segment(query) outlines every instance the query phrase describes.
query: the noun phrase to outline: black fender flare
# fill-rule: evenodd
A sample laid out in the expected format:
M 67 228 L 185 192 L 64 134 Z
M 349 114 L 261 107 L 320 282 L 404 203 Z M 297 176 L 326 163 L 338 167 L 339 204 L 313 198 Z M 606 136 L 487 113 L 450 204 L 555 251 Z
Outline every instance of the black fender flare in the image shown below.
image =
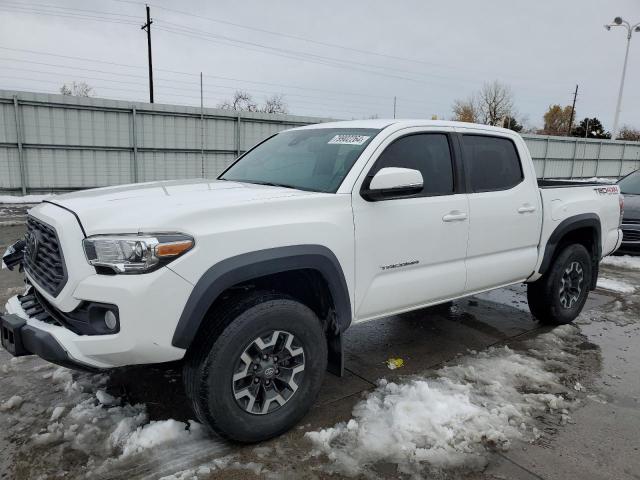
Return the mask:
M 352 319 L 352 312 L 348 288 L 341 265 L 334 253 L 325 246 L 309 244 L 305 245 L 295 245 L 255 251 L 228 258 L 210 267 L 202 276 L 195 285 L 185 305 L 172 339 L 172 345 L 179 348 L 187 349 L 192 343 L 209 308 L 224 291 L 237 284 L 267 275 L 301 269 L 313 269 L 318 271 L 326 281 L 332 296 L 335 312 L 336 331 L 332 333 L 341 348 L 340 334 L 348 328 Z
M 586 213 L 570 217 L 562 221 L 555 229 L 550 236 L 545 247 L 544 255 L 538 272 L 543 275 L 547 272 L 556 253 L 559 245 L 563 238 L 571 232 L 583 228 L 593 228 L 595 233 L 593 240 L 595 247 L 592 260 L 593 273 L 591 289 L 595 288 L 597 280 L 599 263 L 601 256 L 602 243 L 601 222 L 599 216 L 594 213 Z

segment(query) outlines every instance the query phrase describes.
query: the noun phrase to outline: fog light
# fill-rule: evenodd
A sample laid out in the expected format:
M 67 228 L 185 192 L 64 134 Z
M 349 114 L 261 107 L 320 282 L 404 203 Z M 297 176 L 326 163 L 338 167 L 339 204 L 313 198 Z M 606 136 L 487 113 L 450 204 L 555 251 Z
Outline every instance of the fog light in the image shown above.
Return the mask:
M 109 330 L 115 330 L 117 326 L 117 320 L 116 316 L 113 311 L 109 310 L 107 310 L 104 315 L 104 322 L 106 326 Z

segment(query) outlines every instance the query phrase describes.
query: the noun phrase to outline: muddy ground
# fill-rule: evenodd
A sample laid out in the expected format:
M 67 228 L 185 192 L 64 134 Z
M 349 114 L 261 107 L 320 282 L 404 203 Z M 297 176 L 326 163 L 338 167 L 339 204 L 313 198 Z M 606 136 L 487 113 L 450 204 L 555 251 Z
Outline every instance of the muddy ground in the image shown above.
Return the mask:
M 101 376 L 65 371 L 32 357 L 12 361 L 4 350 L 0 354 L 0 479 L 59 478 L 285 478 L 341 478 L 346 475 L 364 478 L 566 479 L 640 479 L 640 288 L 630 295 L 601 290 L 593 291 L 570 339 L 558 343 L 550 328 L 538 324 L 527 311 L 524 286 L 516 286 L 456 302 L 449 308 L 434 308 L 352 326 L 345 338 L 347 374 L 342 379 L 328 374 L 316 405 L 292 432 L 260 445 L 238 446 L 208 435 L 195 424 L 184 434 L 185 425 L 194 417 L 182 393 L 180 368 L 166 367 L 126 368 Z M 351 473 L 336 463 L 336 451 L 357 457 L 359 451 L 346 431 L 324 450 L 305 433 L 323 430 L 352 419 L 354 406 L 380 391 L 380 379 L 406 386 L 411 382 L 430 382 L 449 371 L 442 366 L 473 365 L 476 358 L 504 360 L 505 352 L 515 352 L 517 357 L 540 365 L 554 376 L 554 383 L 531 390 L 524 384 L 517 385 L 519 400 L 552 395 L 564 403 L 532 411 L 506 442 L 483 437 L 479 441 L 469 440 L 458 464 L 449 457 L 437 468 L 411 458 L 386 457 L 381 461 L 360 461 Z M 0 253 L 24 232 L 24 207 L 0 206 Z M 0 305 L 21 290 L 21 275 L 3 270 L 0 274 Z M 603 266 L 602 276 L 640 287 L 640 270 Z M 405 366 L 391 371 L 385 363 L 388 358 L 402 358 Z M 126 432 L 126 442 L 113 440 L 121 430 Z M 144 429 L 154 422 L 168 431 Z M 403 432 L 389 430 L 389 436 L 402 436 Z M 434 407 L 425 401 L 423 411 Z M 469 380 L 476 388 L 479 380 Z

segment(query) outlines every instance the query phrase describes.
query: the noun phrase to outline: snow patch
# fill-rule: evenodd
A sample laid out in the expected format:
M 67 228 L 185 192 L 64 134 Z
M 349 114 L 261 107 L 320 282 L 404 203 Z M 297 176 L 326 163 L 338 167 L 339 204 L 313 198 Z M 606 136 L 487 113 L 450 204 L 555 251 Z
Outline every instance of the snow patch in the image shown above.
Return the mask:
M 41 202 L 54 196 L 54 194 L 46 194 L 42 195 L 30 195 L 18 196 L 4 195 L 0 195 L 0 204 L 36 204 Z
M 113 396 L 109 394 L 104 390 L 97 390 L 96 393 L 96 397 L 101 404 L 107 406 L 111 406 L 116 405 L 120 403 L 118 399 Z
M 515 439 L 534 439 L 541 434 L 533 425 L 535 416 L 552 413 L 565 422 L 570 402 L 563 397 L 568 391 L 552 368 L 565 364 L 570 354 L 562 350 L 564 344 L 578 337 L 578 328 L 564 325 L 535 339 L 527 353 L 518 353 L 506 347 L 494 348 L 462 358 L 457 366 L 446 366 L 435 372 L 435 378 L 420 377 L 397 383 L 381 380 L 377 389 L 354 407 L 352 420 L 323 430 L 307 433 L 306 437 L 312 442 L 316 454 L 324 454 L 333 463 L 332 472 L 353 476 L 361 475 L 367 466 L 378 462 L 398 464 L 398 473 L 421 476 L 429 469 L 461 468 L 478 469 L 486 464 L 486 455 L 489 450 L 507 450 Z
M 197 480 L 203 478 L 208 478 L 213 472 L 231 469 L 232 470 L 244 470 L 252 472 L 256 476 L 264 475 L 267 471 L 262 464 L 254 462 L 242 463 L 234 460 L 235 455 L 229 455 L 214 460 L 205 464 L 189 469 L 178 472 L 171 475 L 161 477 L 160 480 Z
M 203 427 L 196 422 L 190 421 L 188 425 L 178 421 L 171 419 L 164 421 L 154 421 L 138 428 L 129 434 L 124 442 L 121 457 L 126 457 L 135 453 L 139 453 L 147 449 L 151 449 L 159 445 L 171 442 L 178 444 L 193 440 L 201 440 L 206 436 Z
M 599 277 L 597 283 L 597 287 L 600 288 L 620 293 L 633 293 L 636 288 L 632 285 L 623 281 L 611 279 L 603 277 Z
M 0 411 L 6 411 L 15 409 L 20 407 L 24 401 L 22 397 L 18 395 L 14 395 L 8 400 L 0 405 Z
M 55 407 L 50 418 L 50 421 L 54 422 L 58 420 L 61 417 L 65 410 L 65 406 L 58 406 L 56 407 Z
M 640 256 L 633 256 L 625 255 L 623 256 L 608 256 L 603 258 L 601 262 L 602 265 L 608 265 L 627 269 L 631 269 L 640 270 Z

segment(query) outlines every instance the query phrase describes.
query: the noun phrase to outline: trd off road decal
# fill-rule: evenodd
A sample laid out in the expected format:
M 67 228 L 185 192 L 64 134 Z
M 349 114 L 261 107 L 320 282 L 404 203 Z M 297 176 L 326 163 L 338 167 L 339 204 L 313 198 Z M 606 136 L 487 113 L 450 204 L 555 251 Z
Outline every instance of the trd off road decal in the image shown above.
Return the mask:
M 609 186 L 597 187 L 593 189 L 599 194 L 602 195 L 613 195 L 618 194 L 620 193 L 619 189 L 620 188 L 616 185 L 613 186 Z

